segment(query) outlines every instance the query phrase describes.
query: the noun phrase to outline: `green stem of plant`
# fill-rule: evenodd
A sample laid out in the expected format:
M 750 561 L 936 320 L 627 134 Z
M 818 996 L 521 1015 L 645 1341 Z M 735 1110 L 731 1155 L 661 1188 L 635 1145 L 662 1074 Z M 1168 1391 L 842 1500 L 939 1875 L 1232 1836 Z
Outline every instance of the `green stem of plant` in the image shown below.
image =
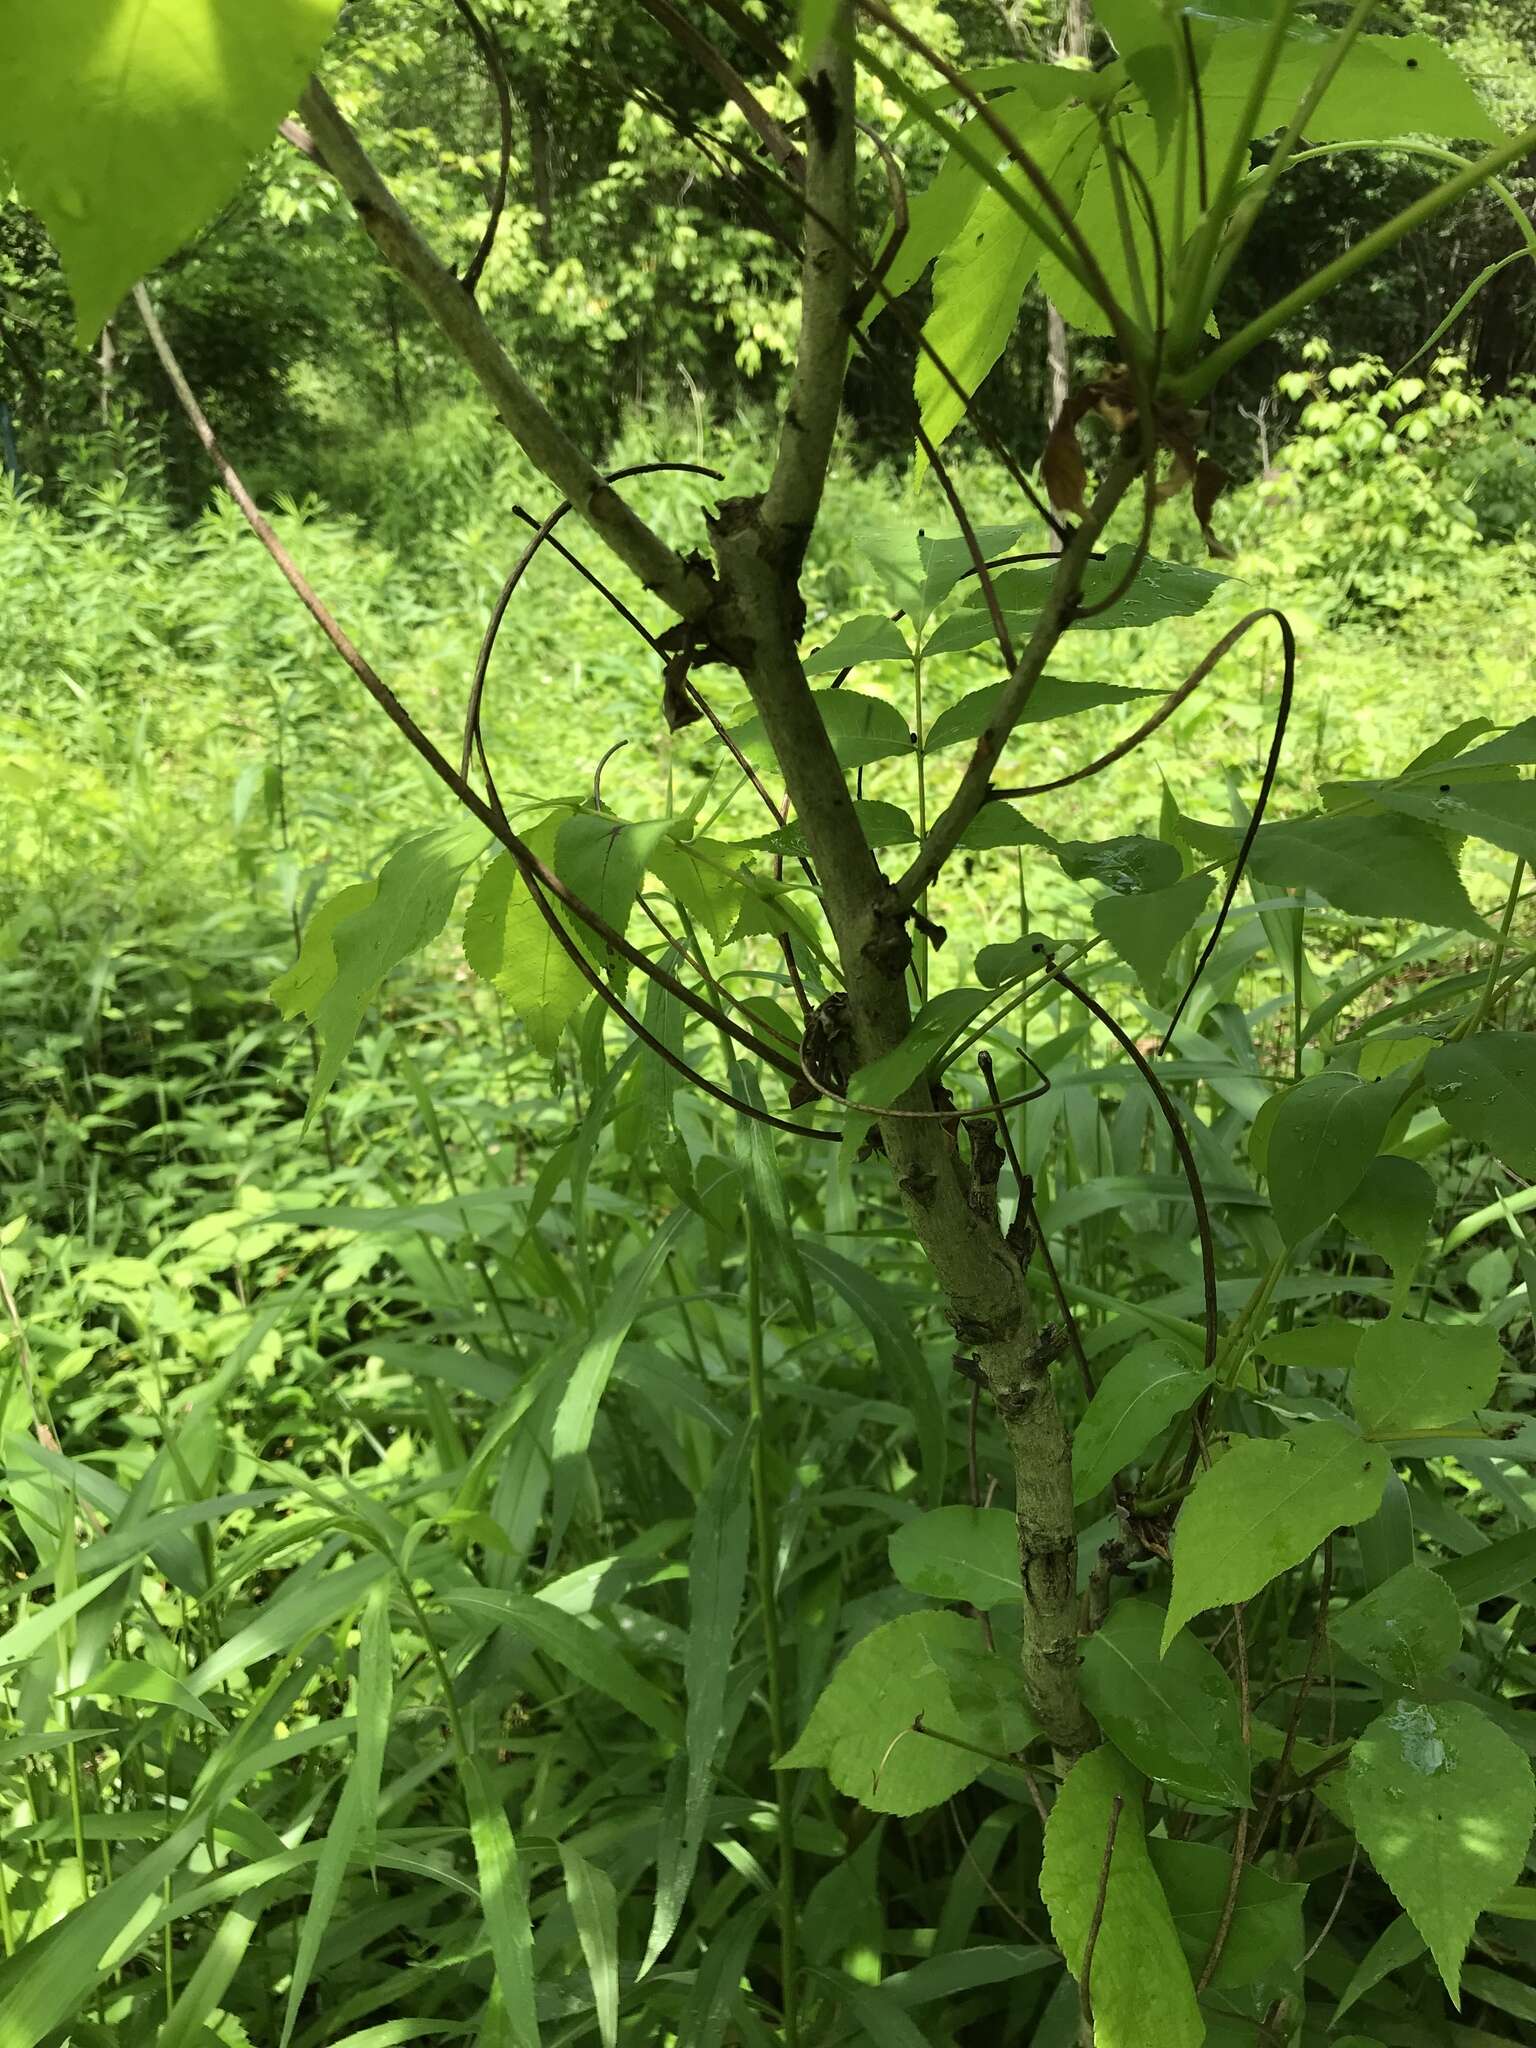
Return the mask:
M 1456 1033 L 1456 1037 L 1470 1037 L 1481 1029 L 1492 1009 L 1498 980 L 1508 949 L 1513 920 L 1525 878 L 1526 862 L 1523 856 L 1517 859 L 1486 981 L 1478 1005 L 1466 1027 Z
M 769 1476 L 760 1256 L 755 1226 L 749 1207 L 745 1220 L 749 1403 L 754 1432 L 751 1469 L 759 1593 L 766 1658 L 770 1734 L 776 1759 L 788 1750 L 782 1649 L 777 1604 L 778 1529 Z M 778 1826 L 778 1899 L 783 2048 L 799 2048 L 797 1903 L 794 1867 L 792 1793 L 787 1773 L 775 1773 Z
M 1170 380 L 1170 389 L 1189 402 L 1208 394 L 1229 368 L 1246 358 L 1256 346 L 1359 271 L 1377 261 L 1406 236 L 1427 223 L 1508 166 L 1536 151 L 1535 125 L 1494 148 L 1457 175 L 1421 197 L 1260 314 L 1183 375 Z

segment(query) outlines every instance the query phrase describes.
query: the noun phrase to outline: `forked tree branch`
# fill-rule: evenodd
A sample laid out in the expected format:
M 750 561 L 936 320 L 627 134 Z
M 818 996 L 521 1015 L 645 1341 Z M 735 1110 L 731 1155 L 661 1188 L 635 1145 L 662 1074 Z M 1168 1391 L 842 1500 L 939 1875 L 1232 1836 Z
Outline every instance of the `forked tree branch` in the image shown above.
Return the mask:
M 704 564 L 685 560 L 627 506 L 555 420 L 509 358 L 469 294 L 438 257 L 396 199 L 323 85 L 311 78 L 299 105 L 321 161 L 351 202 L 363 227 L 385 260 L 410 288 L 489 396 L 501 420 L 530 459 L 643 584 L 682 618 L 697 619 L 709 606 L 712 585 Z

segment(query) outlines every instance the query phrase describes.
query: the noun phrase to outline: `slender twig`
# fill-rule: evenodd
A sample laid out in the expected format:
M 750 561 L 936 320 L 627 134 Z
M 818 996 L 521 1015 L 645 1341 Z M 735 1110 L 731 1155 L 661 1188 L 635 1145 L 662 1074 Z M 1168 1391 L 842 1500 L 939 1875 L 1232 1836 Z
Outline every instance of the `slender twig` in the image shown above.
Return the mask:
M 1250 1819 L 1249 1808 L 1245 1805 L 1237 1812 L 1228 1882 L 1219 1919 L 1197 1983 L 1197 1995 L 1204 1993 L 1214 1977 L 1229 1937 L 1236 1911 L 1243 1872 Z M 1241 1736 L 1245 1751 L 1251 1747 L 1251 1701 L 1243 1603 L 1236 1603 L 1232 1610 L 1235 1641 L 1234 1654 L 1238 1684 Z
M 511 88 L 499 43 L 481 20 L 468 0 L 454 0 L 455 7 L 477 45 L 497 98 L 499 130 L 499 159 L 489 216 L 479 244 L 460 281 L 465 291 L 473 298 L 495 242 L 507 201 L 513 138 L 513 114 Z
M 1324 1541 L 1322 1574 L 1319 1588 L 1317 1613 L 1309 1644 L 1307 1659 L 1287 1723 L 1280 1756 L 1277 1760 L 1270 1791 L 1253 1832 L 1250 1860 L 1257 1858 L 1263 1847 L 1265 1835 L 1278 1806 L 1284 1781 L 1293 1755 L 1305 1702 L 1314 1679 L 1321 1643 L 1326 1630 L 1332 1589 L 1333 1565 L 1333 1541 L 1331 1536 Z
M 193 427 L 248 524 L 330 642 L 385 715 L 450 792 L 516 860 L 524 878 L 582 920 L 610 950 L 672 993 L 680 1002 L 781 1072 L 798 1079 L 799 1066 L 728 1018 L 646 956 L 581 899 L 514 832 L 498 805 L 487 803 L 451 765 L 353 643 L 298 568 L 225 455 L 166 338 L 142 285 L 134 290 L 135 303 L 160 361 Z
M 706 567 L 671 548 L 612 491 L 593 464 L 566 434 L 510 360 L 476 306 L 407 215 L 324 87 L 313 78 L 301 96 L 300 109 L 325 167 L 349 199 L 362 226 L 384 258 L 414 293 L 490 398 L 498 415 L 529 458 L 599 533 L 614 554 L 674 611 L 684 618 L 700 618 L 712 603 L 713 584 Z
M 1301 1959 L 1303 1965 L 1311 1961 L 1326 1940 L 1339 1916 L 1351 1887 L 1360 1855 L 1360 1844 L 1358 1839 L 1353 1842 L 1351 1854 L 1344 1878 L 1332 1907 L 1320 1931 Z
M 639 0 L 639 4 L 660 24 L 700 70 L 710 76 L 742 114 L 748 124 L 778 164 L 797 177 L 804 174 L 804 158 L 786 132 L 720 50 L 668 0 Z
M 1296 669 L 1296 642 L 1293 629 L 1284 613 L 1271 609 L 1255 613 L 1242 623 L 1244 629 L 1269 615 L 1278 623 L 1282 639 L 1284 664 L 1280 696 L 1268 758 L 1255 804 L 1236 857 L 1217 917 L 1186 987 L 1176 1003 L 1159 1046 L 1159 1055 L 1165 1052 L 1219 942 L 1242 881 L 1251 851 L 1262 825 L 1279 770 L 1294 693 Z
M 1215 1249 L 1209 1210 L 1200 1175 L 1178 1111 L 1156 1073 L 1131 1036 L 1095 997 L 1058 967 L 1053 966 L 1047 971 L 1108 1030 L 1142 1075 L 1152 1093 L 1168 1127 L 1190 1191 L 1201 1248 L 1205 1321 L 1204 1340 L 1204 1363 L 1207 1370 L 1214 1368 L 1218 1341 Z
M 1091 2041 L 1093 2027 L 1091 1989 L 1092 1964 L 1104 1917 L 1114 1849 L 1125 1796 L 1117 1793 L 1112 1801 L 1093 1911 L 1085 1942 L 1079 1982 L 1080 2011 L 1087 2038 Z

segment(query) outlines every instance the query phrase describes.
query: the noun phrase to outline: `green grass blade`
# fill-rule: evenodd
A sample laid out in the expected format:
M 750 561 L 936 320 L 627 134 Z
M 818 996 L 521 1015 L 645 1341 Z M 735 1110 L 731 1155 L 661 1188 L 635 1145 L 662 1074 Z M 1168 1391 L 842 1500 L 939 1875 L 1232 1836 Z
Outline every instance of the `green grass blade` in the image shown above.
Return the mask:
M 568 1898 L 589 1975 L 602 2048 L 618 2048 L 619 1974 L 617 1896 L 611 1879 L 577 1852 L 562 1845 L 561 1852 Z
M 607 1633 L 534 1597 L 485 1587 L 455 1589 L 438 1595 L 439 1604 L 492 1625 L 512 1628 L 581 1682 L 617 1701 L 667 1740 L 682 1741 L 683 1727 L 674 1705 L 639 1673 Z
M 516 1844 L 509 1821 L 483 1766 L 475 1757 L 460 1758 L 459 1773 L 469 1814 L 471 1835 L 479 1879 L 485 1932 L 490 1942 L 495 1971 L 514 2048 L 538 2048 L 540 2037 L 534 1999 L 532 1932 Z

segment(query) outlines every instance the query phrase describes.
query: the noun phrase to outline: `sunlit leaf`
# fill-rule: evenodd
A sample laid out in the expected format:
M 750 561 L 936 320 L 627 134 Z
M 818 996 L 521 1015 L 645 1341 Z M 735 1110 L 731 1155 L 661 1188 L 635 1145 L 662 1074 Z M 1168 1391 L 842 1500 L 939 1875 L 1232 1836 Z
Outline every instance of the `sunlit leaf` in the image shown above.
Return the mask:
M 888 1540 L 891 1567 L 901 1585 L 931 1598 L 967 1602 L 982 1609 L 1021 1598 L 1019 1543 L 1016 1519 L 1005 1510 L 951 1506 L 934 1510 L 900 1526 Z
M 1153 697 L 1159 693 L 1106 683 L 1073 681 L 1044 675 L 1034 684 L 1018 725 L 1050 722 L 1112 704 Z M 977 739 L 988 726 L 1007 685 L 1004 681 L 975 690 L 939 714 L 926 734 L 925 751 L 930 753 Z
M 1453 1130 L 1479 1144 L 1527 1179 L 1536 1179 L 1536 1033 L 1481 1033 L 1435 1050 L 1426 1061 L 1425 1080 L 1432 1101 Z
M 1433 1705 L 1403 1699 L 1369 1725 L 1353 1747 L 1347 1774 L 1350 1807 L 1359 1841 L 1429 1947 L 1451 1998 L 1457 2000 L 1461 1964 L 1478 1917 L 1523 1869 L 1536 1815 L 1536 1794 L 1529 1761 L 1517 1745 L 1474 1706 L 1455 1702 Z
M 11 0 L 0 16 L 0 156 L 8 162 L 25 203 L 43 219 L 62 257 L 77 311 L 78 338 L 91 342 L 126 291 L 202 229 L 235 193 L 246 171 L 296 100 L 334 24 L 340 0 L 266 0 L 258 12 L 241 0 L 49 0 L 46 6 Z
M 1163 2048 L 1198 2048 L 1207 2034 L 1168 1903 L 1148 1854 L 1140 1777 L 1114 1750 L 1106 1745 L 1077 1760 L 1064 1782 L 1047 1819 L 1040 1888 L 1054 1934 L 1071 1971 L 1079 1980 L 1100 1897 L 1106 1847 L 1113 1823 L 1114 1841 L 1091 1963 L 1091 1986 L 1096 2048 L 1143 2048 L 1154 2040 Z
M 1326 1072 L 1302 1081 L 1280 1097 L 1269 1133 L 1266 1169 L 1275 1217 L 1287 1243 L 1293 1245 L 1327 1222 L 1358 1188 L 1383 1139 L 1403 1091 L 1391 1081 L 1363 1082 L 1350 1073 Z
M 1496 1331 L 1482 1325 L 1433 1323 L 1396 1315 L 1367 1325 L 1361 1334 L 1349 1388 L 1351 1402 L 1362 1429 L 1379 1438 L 1444 1426 L 1464 1419 L 1490 1402 L 1505 1361 Z
M 1175 1528 L 1173 1589 L 1163 1639 L 1165 1647 L 1190 1618 L 1212 1607 L 1247 1601 L 1280 1573 L 1304 1561 L 1335 1528 L 1367 1519 L 1379 1506 L 1389 1464 L 1385 1454 L 1333 1421 L 1319 1420 L 1299 1426 L 1278 1439 L 1242 1438 L 1200 1476 L 1182 1507 Z
M 1405 1689 L 1418 1689 L 1424 1681 L 1445 1668 L 1460 1647 L 1463 1623 L 1456 1598 L 1445 1580 L 1434 1572 L 1413 1564 L 1397 1573 L 1329 1619 L 1329 1632 L 1337 1647 L 1371 1671 Z

